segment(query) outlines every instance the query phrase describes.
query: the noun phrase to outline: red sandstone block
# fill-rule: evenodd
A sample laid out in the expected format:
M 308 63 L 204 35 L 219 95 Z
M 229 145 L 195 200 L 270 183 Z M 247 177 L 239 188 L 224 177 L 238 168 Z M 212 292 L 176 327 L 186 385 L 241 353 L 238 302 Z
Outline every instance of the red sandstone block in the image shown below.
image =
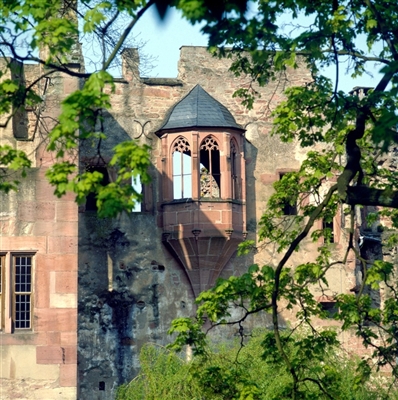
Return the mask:
M 60 346 L 40 346 L 36 347 L 36 360 L 37 364 L 62 364 L 63 362 L 63 352 Z
M 77 237 L 50 237 L 48 240 L 48 252 L 51 253 L 74 254 L 78 253 L 77 252 Z
M 66 331 L 77 330 L 77 309 L 58 309 L 57 318 L 57 326 L 59 331 Z
M 77 272 L 56 272 L 55 292 L 58 293 L 77 293 Z
M 221 212 L 222 211 L 217 211 L 203 210 L 203 212 L 201 216 L 201 220 L 210 223 L 217 223 L 221 222 L 221 217 L 222 219 Z
M 275 174 L 261 174 L 260 176 L 260 180 L 264 185 L 268 185 L 273 183 L 278 180 L 279 180 L 279 175 Z
M 0 237 L 0 250 L 31 250 L 37 252 L 41 252 L 45 253 L 47 248 L 46 245 L 46 237 L 38 237 L 24 236 L 22 237 Z
M 33 235 L 38 236 L 56 236 L 57 228 L 56 223 L 53 222 L 55 221 L 36 220 L 34 223 L 33 228 L 33 232 L 32 230 Z
M 43 221 L 39 220 L 34 223 L 33 234 L 40 236 L 52 236 L 56 237 L 61 236 L 77 236 L 77 222 L 65 222 Z
M 76 364 L 77 362 L 77 346 L 64 346 L 63 348 L 62 346 L 63 356 L 63 363 L 66 364 Z
M 54 188 L 49 184 L 48 180 L 44 177 L 42 179 L 38 180 L 37 179 L 35 183 L 36 187 L 36 200 L 41 202 L 42 201 L 47 201 L 51 200 L 55 201 L 57 199 L 55 195 L 53 194 L 54 192 Z M 48 169 L 46 168 L 40 168 L 40 170 L 45 171 Z
M 65 76 L 63 80 L 64 93 L 67 94 L 73 93 L 75 91 L 79 89 L 78 82 L 77 78 L 76 78 Z
M 60 386 L 63 387 L 76 387 L 77 383 L 77 365 L 75 364 L 62 364 L 60 367 Z
M 50 297 L 50 275 L 49 271 L 45 271 L 37 271 L 35 275 L 36 284 L 35 285 L 36 290 L 34 292 L 34 304 L 35 308 L 48 308 L 50 303 L 49 299 Z
M 47 167 L 43 167 L 38 170 L 41 171 L 39 176 L 35 183 L 36 185 L 36 201 L 55 201 L 70 202 L 75 203 L 76 194 L 68 192 L 60 198 L 54 195 L 54 187 L 49 183 L 47 179 L 44 175 L 48 169 Z M 46 164 L 50 165 L 54 162 Z
M 36 270 L 39 271 L 43 270 L 46 271 L 77 271 L 77 265 L 78 261 L 77 258 L 77 254 L 65 254 L 61 255 L 49 254 L 42 254 L 38 253 L 36 257 Z
M 6 220 L 4 219 L 0 221 L 0 236 L 4 236 L 13 235 L 15 231 L 15 222 L 11 220 Z
M 175 225 L 177 222 L 176 217 L 177 213 L 175 212 L 168 211 L 163 214 L 163 222 L 165 227 L 167 227 L 169 225 Z
M 54 163 L 54 155 L 53 153 L 46 150 L 47 144 L 44 143 L 43 145 L 39 145 L 36 153 L 36 157 L 37 165 L 41 167 L 47 167 L 47 168 L 53 165 Z
M 58 346 L 62 343 L 61 342 L 60 332 L 48 332 L 46 333 L 47 339 L 47 345 L 52 346 Z
M 59 221 L 61 222 L 55 222 L 54 225 L 54 230 L 52 236 L 62 236 L 73 237 L 77 237 L 78 233 L 78 226 L 77 221 L 69 222 L 63 221 Z
M 0 342 L 2 346 L 13 345 L 27 345 L 25 344 L 34 345 L 46 345 L 46 335 L 42 333 L 39 333 L 31 331 L 25 331 L 21 332 L 17 331 L 9 335 L 2 332 Z M 0 387 L 1 389 L 1 384 Z
M 55 203 L 50 201 L 46 202 L 23 202 L 19 205 L 18 210 L 18 218 L 23 221 L 50 220 L 55 220 Z
M 73 332 L 70 331 L 66 332 L 60 332 L 60 340 L 61 346 L 76 346 L 77 344 L 77 332 Z
M 49 308 L 47 309 L 39 309 L 35 310 L 35 331 L 39 332 L 60 331 L 58 332 L 77 330 L 77 309 L 53 309 Z
M 185 211 L 187 212 L 178 212 L 177 215 L 177 223 L 180 224 L 188 224 L 192 223 L 192 215 L 190 211 Z
M 144 98 L 148 96 L 160 97 L 165 98 L 170 98 L 170 94 L 168 90 L 166 90 L 155 88 L 149 87 L 145 87 L 143 93 Z
M 56 317 L 58 311 L 65 311 L 63 310 L 55 310 L 48 308 L 41 309 L 35 309 L 34 315 L 35 319 L 34 325 L 35 331 L 40 332 L 54 331 L 58 331 L 58 323 Z
M 47 182 L 48 187 L 52 187 L 51 186 L 49 183 L 47 178 L 46 177 L 46 173 L 48 170 L 48 168 L 39 166 L 39 168 L 35 169 L 35 175 L 36 185 L 38 181 Z M 39 149 L 40 147 L 42 145 L 39 145 Z M 45 151 L 45 146 L 44 149 Z M 47 199 L 48 201 L 48 196 Z
M 56 209 L 56 220 L 59 221 L 77 221 L 78 219 L 78 207 L 76 203 L 75 202 L 67 201 L 57 201 L 55 205 Z

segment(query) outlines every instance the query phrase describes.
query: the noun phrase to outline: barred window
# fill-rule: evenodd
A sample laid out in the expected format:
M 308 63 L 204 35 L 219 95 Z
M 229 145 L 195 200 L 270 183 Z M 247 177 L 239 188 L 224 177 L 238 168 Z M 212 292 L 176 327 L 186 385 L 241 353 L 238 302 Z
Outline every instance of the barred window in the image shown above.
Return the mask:
M 32 256 L 14 256 L 14 282 L 13 305 L 14 303 L 13 312 L 14 329 L 31 329 L 31 308 L 32 286 Z
M 32 329 L 33 290 L 33 255 L 22 255 L 7 253 L 0 256 L 0 330 L 9 333 L 20 330 Z

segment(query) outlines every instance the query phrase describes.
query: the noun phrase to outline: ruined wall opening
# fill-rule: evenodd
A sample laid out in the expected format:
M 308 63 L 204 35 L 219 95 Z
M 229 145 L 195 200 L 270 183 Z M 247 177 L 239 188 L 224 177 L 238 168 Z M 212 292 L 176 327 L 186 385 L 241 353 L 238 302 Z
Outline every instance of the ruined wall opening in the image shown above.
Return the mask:
M 103 187 L 110 183 L 110 179 L 108 171 L 106 167 L 100 166 L 92 166 L 90 165 L 86 167 L 86 171 L 91 173 L 96 171 L 102 174 L 102 179 L 100 183 Z M 88 211 L 98 211 L 97 204 L 96 193 L 92 193 L 87 194 L 86 201 L 85 210 Z

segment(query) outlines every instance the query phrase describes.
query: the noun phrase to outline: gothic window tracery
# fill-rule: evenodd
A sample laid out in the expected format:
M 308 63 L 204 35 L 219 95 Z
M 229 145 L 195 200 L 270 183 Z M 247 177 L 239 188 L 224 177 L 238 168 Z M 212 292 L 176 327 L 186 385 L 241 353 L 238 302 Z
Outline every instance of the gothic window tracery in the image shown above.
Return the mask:
M 174 143 L 172 148 L 173 172 L 173 199 L 192 198 L 192 172 L 191 149 L 190 145 L 187 139 L 183 137 L 179 137 Z
M 220 172 L 220 155 L 219 146 L 216 140 L 212 137 L 208 136 L 203 141 L 200 147 L 200 196 L 206 198 L 220 198 L 220 181 L 221 177 Z

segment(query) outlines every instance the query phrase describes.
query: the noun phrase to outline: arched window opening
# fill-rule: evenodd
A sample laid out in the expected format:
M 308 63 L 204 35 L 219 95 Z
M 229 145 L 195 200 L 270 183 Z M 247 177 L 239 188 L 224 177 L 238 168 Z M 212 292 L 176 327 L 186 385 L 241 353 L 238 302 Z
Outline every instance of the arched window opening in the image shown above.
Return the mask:
M 192 198 L 192 172 L 191 151 L 189 143 L 185 138 L 181 137 L 176 140 L 173 146 L 173 151 L 172 155 L 173 163 L 173 199 Z
M 239 158 L 238 147 L 235 141 L 231 140 L 230 148 L 231 166 L 231 183 L 232 199 L 239 199 L 241 195 L 240 192 L 240 185 L 239 178 L 240 180 L 239 166 L 240 168 L 239 162 Z
M 87 166 L 86 169 L 87 172 L 93 172 L 95 171 L 101 173 L 103 177 L 100 183 L 103 187 L 110 183 L 110 180 L 108 171 L 106 167 L 94 166 Z M 85 210 L 88 211 L 98 211 L 97 205 L 96 202 L 96 193 L 89 193 L 86 198 L 86 203 Z
M 220 191 L 220 153 L 218 144 L 215 139 L 211 137 L 204 138 L 204 140 L 200 148 L 200 191 L 201 197 L 219 198 L 221 196 Z

